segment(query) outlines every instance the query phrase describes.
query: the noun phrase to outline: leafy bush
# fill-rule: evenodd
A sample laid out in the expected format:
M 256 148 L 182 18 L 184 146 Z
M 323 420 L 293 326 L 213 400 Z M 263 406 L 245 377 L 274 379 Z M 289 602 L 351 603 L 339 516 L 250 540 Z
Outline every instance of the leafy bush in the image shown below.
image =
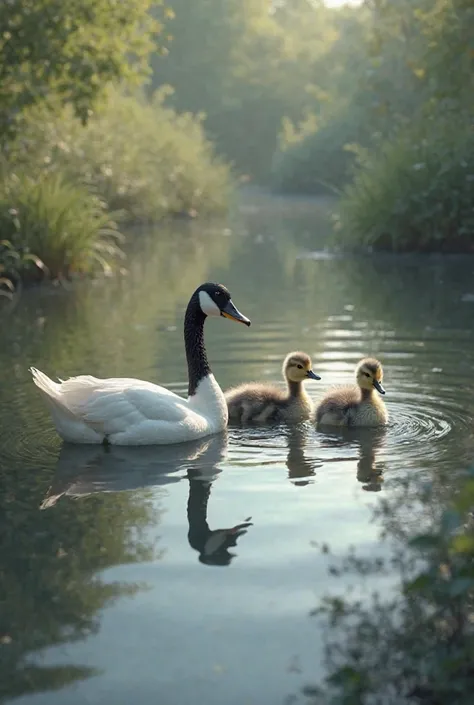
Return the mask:
M 68 277 L 75 273 L 88 273 L 99 267 L 107 271 L 112 263 L 121 253 L 118 246 L 121 236 L 102 202 L 85 187 L 68 183 L 59 173 L 44 174 L 38 181 L 24 174 L 5 179 L 0 186 L 0 231 L 6 238 L 2 243 L 0 259 L 4 277 L 13 280 L 19 276 L 29 277 L 40 269 L 51 278 Z
M 272 186 L 276 191 L 290 193 L 318 194 L 330 191 L 338 191 L 348 183 L 354 161 L 354 153 L 348 148 L 353 143 L 364 143 L 367 138 L 362 121 L 359 122 L 357 114 L 348 114 L 343 112 L 320 127 L 308 132 L 304 131 L 299 135 L 283 141 L 273 159 L 272 168 Z
M 321 610 L 327 617 L 331 626 L 339 631 L 339 636 L 329 640 L 326 653 L 329 669 L 325 688 L 308 688 L 313 702 L 328 705 L 403 705 L 414 702 L 429 705 L 471 705 L 474 685 L 474 610 L 474 471 L 461 482 L 459 490 L 439 515 L 430 520 L 420 514 L 425 507 L 429 518 L 436 504 L 433 487 L 423 491 L 422 504 L 417 507 L 417 521 L 425 518 L 425 527 L 416 531 L 406 530 L 406 510 L 394 523 L 393 514 L 388 508 L 389 533 L 402 540 L 391 564 L 401 575 L 400 591 L 392 598 L 382 598 L 375 593 L 368 602 L 331 598 L 326 600 Z M 366 561 L 352 557 L 344 568 L 370 578 L 385 571 L 380 559 Z
M 156 93 L 151 104 L 143 98 L 124 94 L 118 89 L 110 88 L 106 100 L 85 128 L 77 122 L 71 109 L 67 108 L 54 115 L 44 110 L 33 112 L 22 136 L 9 148 L 8 161 L 13 166 L 27 167 L 29 172 L 60 172 L 75 182 L 79 181 L 91 188 L 114 210 L 123 210 L 130 221 L 152 221 L 167 215 L 209 213 L 225 209 L 230 185 L 229 169 L 214 156 L 213 148 L 204 135 L 200 118 L 187 113 L 179 114 L 164 104 L 170 89 L 164 89 Z
M 85 123 L 95 102 L 109 81 L 142 79 L 147 70 L 147 58 L 153 47 L 153 41 L 162 29 L 162 24 L 150 12 L 153 7 L 155 16 L 161 17 L 167 12 L 156 9 L 162 4 L 161 0 L 122 0 L 118 3 L 107 0 L 84 0 L 66 3 L 61 0 L 9 0 L 0 4 L 0 24 L 2 31 L 0 38 L 0 140 L 15 133 L 21 127 L 23 110 L 44 100 L 54 91 L 64 103 L 72 105 L 76 114 Z
M 384 141 L 380 148 L 361 153 L 353 183 L 347 187 L 340 206 L 339 233 L 338 240 L 344 245 L 361 245 L 396 251 L 471 251 L 474 247 L 474 167 L 474 133 L 472 129 L 466 130 L 465 122 L 445 119 L 429 122 L 419 121 L 417 125 L 401 132 L 391 140 Z

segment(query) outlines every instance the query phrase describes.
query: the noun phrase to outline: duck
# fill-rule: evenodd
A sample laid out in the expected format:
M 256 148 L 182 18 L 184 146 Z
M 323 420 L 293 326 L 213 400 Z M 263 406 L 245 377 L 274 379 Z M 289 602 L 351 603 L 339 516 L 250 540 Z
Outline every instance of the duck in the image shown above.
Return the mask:
M 286 392 L 273 385 L 261 383 L 247 383 L 227 390 L 225 394 L 230 422 L 242 424 L 248 424 L 276 422 L 284 422 L 297 423 L 309 419 L 314 410 L 313 403 L 304 388 L 304 382 L 308 379 L 321 380 L 319 376 L 313 372 L 311 359 L 308 354 L 298 351 L 293 351 L 286 356 L 282 368 L 282 372 L 287 384 Z
M 356 385 L 341 388 L 330 392 L 321 400 L 316 409 L 316 423 L 320 425 L 343 426 L 358 426 L 373 427 L 387 425 L 388 415 L 385 405 L 378 395 L 385 395 L 385 390 L 382 385 L 383 371 L 381 363 L 376 358 L 363 358 L 356 367 Z
M 221 284 L 206 282 L 195 290 L 188 303 L 184 320 L 184 338 L 188 372 L 188 395 L 186 399 L 161 386 L 149 382 L 131 378 L 115 378 L 101 379 L 87 375 L 72 377 L 58 383 L 36 368 L 30 368 L 33 380 L 48 405 L 57 432 L 64 441 L 72 443 L 134 446 L 175 444 L 199 439 L 222 431 L 227 427 L 228 415 L 224 394 L 211 371 L 204 342 L 204 323 L 208 317 L 223 317 L 250 326 L 251 321 L 236 308 L 226 287 Z

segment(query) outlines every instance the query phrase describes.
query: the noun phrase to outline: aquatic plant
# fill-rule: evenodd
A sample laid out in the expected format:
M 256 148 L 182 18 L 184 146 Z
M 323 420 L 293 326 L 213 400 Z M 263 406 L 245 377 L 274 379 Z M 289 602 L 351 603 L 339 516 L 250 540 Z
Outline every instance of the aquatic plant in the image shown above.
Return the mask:
M 9 240 L 4 239 L 0 241 L 0 296 L 11 299 L 13 294 L 22 280 L 22 276 L 27 272 L 35 269 L 45 271 L 44 263 L 35 255 L 29 252 L 27 247 L 20 245 L 16 246 Z
M 23 172 L 6 179 L 0 185 L 0 232 L 5 235 L 0 256 L 3 277 L 13 282 L 19 277 L 24 278 L 43 276 L 54 278 L 69 277 L 74 274 L 88 274 L 99 268 L 106 272 L 110 271 L 112 263 L 122 255 L 119 245 L 122 237 L 104 204 L 84 186 L 70 183 L 59 173 L 44 174 L 38 181 Z

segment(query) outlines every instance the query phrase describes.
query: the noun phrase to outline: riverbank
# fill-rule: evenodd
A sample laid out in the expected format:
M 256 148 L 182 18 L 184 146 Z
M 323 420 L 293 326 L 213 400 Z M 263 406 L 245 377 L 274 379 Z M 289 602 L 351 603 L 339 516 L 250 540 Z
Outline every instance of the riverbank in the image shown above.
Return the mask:
M 4 149 L 1 160 L 0 197 L 0 275 L 4 281 L 4 292 L 12 288 L 8 281 L 66 278 L 77 275 L 92 274 L 98 270 L 109 271 L 123 258 L 123 237 L 118 230 L 134 223 L 148 223 L 179 216 L 192 218 L 225 212 L 231 190 L 230 168 L 215 155 L 212 145 L 205 137 L 199 116 L 180 114 L 166 105 L 167 90 L 158 91 L 150 103 L 139 95 L 131 95 L 111 87 L 86 126 L 81 125 L 70 108 L 52 110 L 43 106 L 31 111 L 26 115 L 21 133 Z

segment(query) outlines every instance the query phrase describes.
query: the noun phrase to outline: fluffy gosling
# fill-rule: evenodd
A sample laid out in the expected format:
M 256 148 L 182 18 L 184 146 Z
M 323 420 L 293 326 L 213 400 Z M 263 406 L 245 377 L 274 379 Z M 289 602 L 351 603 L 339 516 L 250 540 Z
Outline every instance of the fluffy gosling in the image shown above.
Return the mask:
M 303 352 L 291 352 L 284 360 L 282 371 L 287 384 L 286 392 L 274 386 L 262 383 L 248 383 L 228 390 L 225 394 L 229 415 L 230 423 L 251 424 L 260 424 L 284 422 L 298 423 L 311 417 L 314 410 L 313 403 L 304 388 L 304 381 L 308 379 L 320 380 L 321 378 L 313 372 L 311 358 Z
M 316 413 L 316 424 L 321 425 L 344 426 L 362 426 L 371 427 L 385 425 L 388 420 L 388 414 L 385 405 L 376 392 L 384 396 L 386 390 L 382 387 L 383 371 L 381 363 L 373 358 L 366 358 L 360 361 L 356 369 L 356 385 L 341 388 L 328 393 L 317 406 Z

